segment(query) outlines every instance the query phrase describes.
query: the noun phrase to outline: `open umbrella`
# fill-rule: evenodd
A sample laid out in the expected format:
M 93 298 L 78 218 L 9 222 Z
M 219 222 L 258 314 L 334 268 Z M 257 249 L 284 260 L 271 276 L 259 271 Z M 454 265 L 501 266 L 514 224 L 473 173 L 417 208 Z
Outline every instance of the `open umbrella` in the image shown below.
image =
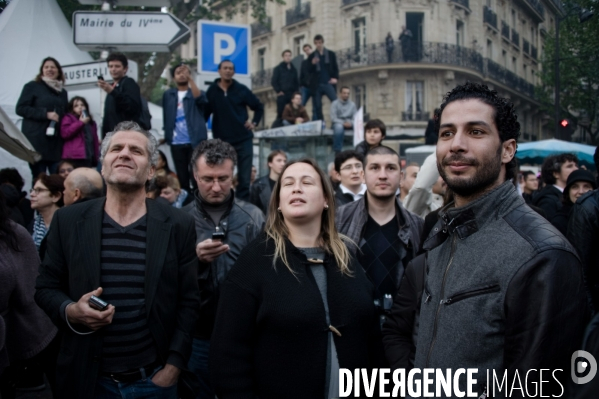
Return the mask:
M 577 156 L 581 164 L 585 165 L 589 168 L 595 169 L 593 157 L 596 147 L 588 145 L 554 139 L 523 143 L 518 145 L 516 156 L 520 163 L 542 164 L 545 158 L 551 155 L 563 153 L 571 153 Z

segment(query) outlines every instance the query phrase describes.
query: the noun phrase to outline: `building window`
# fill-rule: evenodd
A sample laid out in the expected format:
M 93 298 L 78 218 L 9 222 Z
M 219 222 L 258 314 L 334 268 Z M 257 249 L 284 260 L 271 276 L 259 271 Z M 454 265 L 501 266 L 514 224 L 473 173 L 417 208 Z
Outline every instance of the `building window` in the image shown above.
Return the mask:
M 512 59 L 512 65 L 514 74 L 517 74 L 517 60 L 514 56 Z
M 536 71 L 533 69 L 531 69 L 531 79 L 530 79 L 532 84 L 535 85 L 536 85 Z
M 525 64 L 523 64 L 523 77 L 526 81 L 528 79 L 527 72 L 527 65 Z
M 352 21 L 353 37 L 354 42 L 355 54 L 359 54 L 365 51 L 366 47 L 366 18 L 360 18 Z
M 531 27 L 530 32 L 530 40 L 532 45 L 536 45 L 536 33 L 534 27 Z
M 502 61 L 503 67 L 507 68 L 507 52 L 504 50 L 502 50 Z
M 260 48 L 262 49 L 258 49 L 257 66 L 257 70 L 261 72 L 265 70 L 265 56 L 266 48 Z
M 513 8 L 511 11 L 512 20 L 511 18 L 511 24 L 513 29 L 516 29 L 517 23 L 517 19 L 516 12 Z
M 421 121 L 426 119 L 424 114 L 424 110 L 423 106 L 424 102 L 424 81 L 406 81 L 405 102 L 405 116 L 402 120 L 412 120 Z
M 456 23 L 456 45 L 461 46 L 465 45 L 464 44 L 464 24 L 463 22 L 458 20 Z
M 361 107 L 363 107 L 363 113 L 365 116 L 367 112 L 366 103 L 366 86 L 364 85 L 355 85 L 357 86 L 353 86 L 353 90 L 354 102 L 358 110 Z
M 491 40 L 487 40 L 487 58 L 492 59 L 493 59 L 493 49 L 492 44 L 493 44 Z
M 486 0 L 486 6 L 491 9 L 492 9 L 492 0 Z
M 294 38 L 294 47 L 293 45 L 294 56 L 303 55 L 303 53 L 302 48 L 305 42 L 305 36 L 301 36 Z

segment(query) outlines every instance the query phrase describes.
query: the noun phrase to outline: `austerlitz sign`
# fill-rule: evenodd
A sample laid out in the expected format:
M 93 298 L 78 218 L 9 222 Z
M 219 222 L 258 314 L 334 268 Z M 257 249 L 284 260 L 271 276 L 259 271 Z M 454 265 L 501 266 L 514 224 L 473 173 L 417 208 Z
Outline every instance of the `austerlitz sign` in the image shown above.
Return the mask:
M 171 51 L 190 37 L 190 31 L 187 25 L 169 13 L 155 12 L 84 12 L 78 11 L 73 14 L 73 30 L 74 44 L 80 49 L 85 51 L 107 49 L 115 51 L 146 51 L 167 52 Z

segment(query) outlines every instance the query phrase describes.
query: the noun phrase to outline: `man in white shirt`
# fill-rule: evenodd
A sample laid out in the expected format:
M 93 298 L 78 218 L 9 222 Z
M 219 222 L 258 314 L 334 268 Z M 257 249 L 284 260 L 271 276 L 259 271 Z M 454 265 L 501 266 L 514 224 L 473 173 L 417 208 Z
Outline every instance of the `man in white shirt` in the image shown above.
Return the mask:
M 360 199 L 365 195 L 366 187 L 364 183 L 363 156 L 354 150 L 349 150 L 338 153 L 334 160 L 335 170 L 338 174 L 340 178 L 340 182 L 339 186 L 335 191 L 336 206 L 339 207 L 346 204 Z

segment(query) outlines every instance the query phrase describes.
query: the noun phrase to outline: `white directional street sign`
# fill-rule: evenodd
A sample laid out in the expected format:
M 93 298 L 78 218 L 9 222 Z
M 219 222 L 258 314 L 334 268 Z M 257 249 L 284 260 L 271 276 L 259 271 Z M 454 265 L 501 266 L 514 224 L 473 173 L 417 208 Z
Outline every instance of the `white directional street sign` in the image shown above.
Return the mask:
M 228 60 L 232 61 L 235 67 L 235 74 L 234 78 L 247 86 L 251 88 L 251 65 L 250 61 L 251 51 L 251 29 L 249 25 L 244 25 L 200 20 L 198 23 L 198 72 L 200 80 L 200 86 L 205 88 L 205 83 L 218 77 L 218 64 L 224 60 Z
M 111 81 L 112 79 L 109 72 L 106 61 L 95 61 L 87 63 L 66 65 L 61 66 L 65 77 L 65 86 L 88 85 L 93 87 L 97 85 L 98 76 L 102 75 L 106 81 Z M 137 81 L 138 71 L 138 67 L 136 62 L 128 59 L 128 68 L 127 75 Z
M 189 27 L 169 13 L 155 12 L 96 12 L 78 11 L 73 14 L 73 33 L 74 43 L 79 49 L 87 51 L 93 50 L 108 49 L 115 51 L 144 51 L 169 52 L 185 41 L 190 37 Z

